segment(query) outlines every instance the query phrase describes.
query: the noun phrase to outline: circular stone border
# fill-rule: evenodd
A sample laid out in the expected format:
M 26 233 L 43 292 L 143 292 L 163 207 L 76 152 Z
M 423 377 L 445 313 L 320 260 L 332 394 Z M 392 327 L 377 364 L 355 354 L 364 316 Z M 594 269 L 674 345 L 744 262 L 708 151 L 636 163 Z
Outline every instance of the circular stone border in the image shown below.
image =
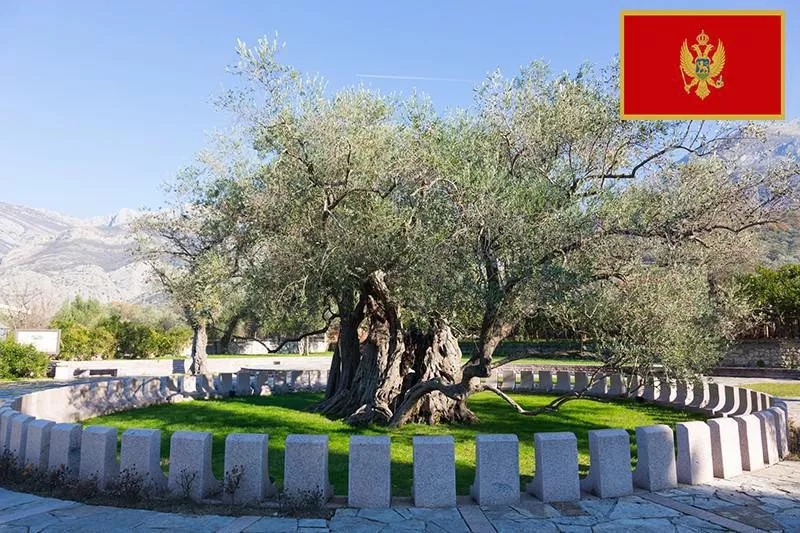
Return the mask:
M 201 501 L 219 495 L 255 505 L 274 496 L 277 490 L 268 474 L 266 434 L 228 434 L 225 443 L 225 480 L 216 480 L 211 469 L 211 432 L 176 431 L 171 437 L 169 476 L 164 476 L 160 466 L 160 430 L 130 429 L 123 432 L 120 458 L 117 462 L 117 428 L 77 425 L 80 420 L 144 406 L 206 398 L 325 390 L 326 372 L 317 370 L 264 370 L 201 376 L 176 376 L 112 379 L 36 391 L 14 399 L 9 407 L 0 408 L 0 447 L 20 466 L 46 471 L 64 468 L 66 477 L 95 482 L 101 490 L 114 485 L 122 473 L 141 477 L 154 490 L 165 490 Z M 630 437 L 624 428 L 589 431 L 590 465 L 589 475 L 579 480 L 576 436 L 570 432 L 534 434 L 536 474 L 526 490 L 544 502 L 577 501 L 583 491 L 605 498 L 632 494 L 634 486 L 654 492 L 682 484 L 701 484 L 716 478 L 727 478 L 774 463 L 788 454 L 788 411 L 785 403 L 767 394 L 744 388 L 702 382 L 693 384 L 654 379 L 644 383 L 636 376 L 587 372 L 507 370 L 492 376 L 502 390 L 554 394 L 578 390 L 592 398 L 636 397 L 642 401 L 704 414 L 711 419 L 677 424 L 677 456 L 673 430 L 664 424 L 636 427 L 637 467 L 631 472 Z M 470 493 L 479 505 L 517 504 L 520 498 L 518 437 L 512 435 L 477 435 L 475 480 Z M 351 436 L 347 504 L 353 507 L 389 507 L 391 503 L 390 437 Z M 445 436 L 414 437 L 414 505 L 424 507 L 455 506 L 455 474 L 454 455 L 453 437 Z M 290 435 L 285 442 L 284 497 L 315 494 L 325 502 L 333 495 L 328 478 L 328 435 Z M 223 489 L 229 486 L 236 476 L 236 494 Z

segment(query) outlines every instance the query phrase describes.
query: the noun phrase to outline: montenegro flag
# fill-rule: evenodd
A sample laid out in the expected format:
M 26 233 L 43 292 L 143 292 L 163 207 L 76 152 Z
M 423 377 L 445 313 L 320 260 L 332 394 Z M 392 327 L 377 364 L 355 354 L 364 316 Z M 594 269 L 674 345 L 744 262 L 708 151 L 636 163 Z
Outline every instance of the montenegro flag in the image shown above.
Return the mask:
M 621 117 L 625 119 L 783 119 L 785 115 L 785 35 L 784 13 L 780 11 L 623 11 L 621 15 L 620 86 Z

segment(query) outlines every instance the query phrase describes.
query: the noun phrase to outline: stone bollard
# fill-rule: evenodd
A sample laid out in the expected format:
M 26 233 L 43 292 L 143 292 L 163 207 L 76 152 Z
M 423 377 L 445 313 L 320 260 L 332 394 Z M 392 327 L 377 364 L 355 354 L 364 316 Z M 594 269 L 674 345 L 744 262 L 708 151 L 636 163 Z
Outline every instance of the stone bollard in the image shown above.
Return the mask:
M 571 391 L 571 387 L 570 374 L 568 371 L 558 371 L 556 374 L 556 378 L 555 391 L 562 393 Z
M 283 392 L 287 390 L 286 381 L 286 371 L 274 371 L 273 376 L 273 389 L 279 392 Z
M 765 393 L 759 393 L 760 399 L 760 403 L 759 401 L 760 409 L 761 410 L 765 410 L 769 408 L 770 406 L 770 396 Z
M 232 373 L 220 373 L 218 376 L 218 386 L 216 387 L 218 392 L 221 396 L 226 397 L 233 395 L 234 392 L 233 377 Z
M 750 390 L 750 398 L 751 403 L 752 413 L 762 410 L 760 396 L 758 392 L 754 390 Z
M 413 436 L 413 495 L 415 507 L 456 507 L 455 472 L 454 439 L 451 434 L 441 436 Z
M 786 457 L 789 453 L 788 438 L 788 434 L 787 430 L 788 426 L 786 419 L 786 413 L 781 407 L 772 407 L 767 410 L 772 412 L 775 418 L 776 424 L 776 437 L 778 449 L 778 456 L 782 458 Z
M 742 474 L 741 453 L 739 442 L 738 425 L 732 418 L 715 418 L 707 421 L 710 427 L 711 433 L 711 446 L 714 477 L 726 479 Z
M 732 418 L 738 425 L 741 456 L 742 469 L 746 471 L 754 471 L 763 468 L 764 464 L 763 457 L 763 446 L 761 438 L 761 429 L 759 419 L 753 415 L 743 415 Z
M 654 402 L 657 396 L 656 383 L 654 377 L 647 380 L 644 386 L 642 396 L 643 399 L 648 402 Z
M 690 390 L 687 382 L 681 380 L 676 382 L 676 395 L 671 404 L 679 406 L 686 406 L 688 403 L 689 394 Z
M 633 486 L 631 466 L 630 442 L 628 433 L 623 429 L 589 430 L 590 466 L 589 474 L 581 482 L 581 489 L 594 494 L 602 498 L 619 497 L 632 494 Z
M 119 466 L 117 462 L 117 429 L 113 427 L 95 426 L 87 426 L 82 433 L 80 452 L 79 477 L 83 481 L 96 480 L 98 487 L 103 489 L 116 480 L 119 474 Z
M 704 422 L 698 421 L 690 421 L 676 424 L 677 444 L 678 449 L 676 466 L 678 482 L 691 485 L 701 484 L 710 482 L 714 478 L 711 445 L 711 433 L 710 426 Z
M 197 376 L 189 375 L 183 376 L 182 386 L 181 390 L 183 394 L 189 397 L 194 397 L 198 395 Z
M 630 392 L 632 398 L 641 397 L 643 394 L 643 386 L 641 378 L 636 374 L 631 374 L 628 380 L 628 389 Z
M 285 444 L 284 479 L 284 493 L 290 497 L 296 497 L 307 491 L 319 492 L 324 502 L 333 494 L 328 475 L 328 435 L 288 435 Z
M 501 390 L 506 391 L 510 391 L 514 390 L 516 383 L 516 373 L 512 370 L 505 370 L 502 374 L 502 381 Z
M 24 464 L 47 470 L 49 457 L 50 443 L 50 432 L 55 422 L 39 419 L 41 420 L 34 420 L 28 425 L 26 443 Z
M 161 392 L 164 396 L 167 402 L 172 403 L 177 403 L 192 399 L 182 394 L 182 386 L 178 378 L 173 376 L 165 376 L 160 378 L 161 380 Z
M 607 376 L 600 376 L 596 377 L 594 382 L 591 386 L 590 391 L 590 395 L 599 397 L 606 396 L 608 391 L 607 385 L 608 380 Z
M 203 398 L 210 398 L 217 397 L 218 393 L 213 385 L 213 376 L 207 375 L 197 375 L 197 385 L 198 395 Z
M 325 391 L 327 387 L 328 380 L 329 374 L 329 370 L 321 370 L 320 373 L 318 388 L 318 390 L 323 391 Z
M 518 437 L 514 434 L 497 434 L 487 435 L 476 435 L 476 464 L 475 479 L 470 491 L 471 495 L 479 505 L 516 505 L 520 499 L 519 454 Z
M 661 404 L 667 404 L 671 403 L 672 393 L 673 389 L 671 380 L 665 379 L 660 379 L 658 386 L 658 395 L 655 399 L 655 402 Z
M 254 394 L 258 396 L 266 396 L 271 395 L 271 389 L 267 383 L 267 376 L 266 372 L 259 372 L 255 374 L 254 385 Z
M 754 414 L 759 419 L 763 454 L 763 462 L 767 465 L 771 465 L 776 463 L 780 460 L 779 453 L 777 430 L 777 421 L 773 412 L 768 410 L 763 410 Z
M 546 371 L 542 370 L 538 372 L 538 390 L 542 392 L 549 392 L 553 390 L 552 374 L 551 371 Z
M 177 431 L 171 435 L 169 465 L 168 488 L 174 494 L 187 497 L 197 501 L 205 498 L 219 489 L 220 484 L 214 477 L 212 470 L 212 436 L 211 432 Z
M 226 501 L 233 504 L 254 504 L 262 501 L 277 492 L 269 477 L 268 460 L 268 434 L 233 434 L 227 435 L 225 443 L 224 472 L 224 483 L 227 487 L 225 494 Z M 237 489 L 230 493 L 235 484 Z
M 349 446 L 348 506 L 356 508 L 388 508 L 391 504 L 391 479 L 390 438 L 386 436 L 350 436 Z
M 623 396 L 626 392 L 625 386 L 622 374 L 618 373 L 614 373 L 609 378 L 609 387 L 608 394 L 611 396 Z
M 534 381 L 533 372 L 529 370 L 522 370 L 521 373 L 521 380 L 518 389 L 525 391 L 532 391 L 534 387 Z
M 0 442 L 1 452 L 8 450 L 10 444 L 11 422 L 12 418 L 21 415 L 20 413 L 9 408 L 0 413 Z
M 302 385 L 301 380 L 302 372 L 293 370 L 288 372 L 288 379 L 287 383 L 291 391 L 296 391 L 300 389 Z
M 236 387 L 236 396 L 248 396 L 252 395 L 252 390 L 250 380 L 250 373 L 246 371 L 237 372 Z
M 719 414 L 723 416 L 730 416 L 734 413 L 737 412 L 739 404 L 738 387 L 726 385 L 724 387 L 725 401 L 721 409 Z
M 575 434 L 568 432 L 556 432 L 552 433 L 534 433 L 535 461 L 535 474 L 533 479 L 527 486 L 527 493 L 532 494 L 545 503 L 552 502 L 577 501 L 580 499 L 580 482 L 578 472 L 577 440 Z
M 673 431 L 667 425 L 653 425 L 636 427 L 637 457 L 637 465 L 633 478 L 636 486 L 653 492 L 659 491 L 677 486 L 677 478 Z
M 588 376 L 586 372 L 577 371 L 579 372 L 575 372 L 574 390 L 577 392 L 583 392 L 588 388 L 589 384 Z
M 750 403 L 750 390 L 743 388 L 737 388 L 736 391 L 738 395 L 738 406 L 736 410 L 733 414 L 733 416 L 737 416 L 749 414 L 752 411 Z
M 140 388 L 140 380 L 136 378 L 124 378 L 121 380 L 123 383 L 123 392 L 124 404 L 122 408 L 126 409 L 142 407 L 143 405 Z
M 122 435 L 120 458 L 120 471 L 122 475 L 138 477 L 142 479 L 144 487 L 151 487 L 159 491 L 164 490 L 167 486 L 167 479 L 161 468 L 161 431 L 156 429 L 134 429 L 125 430 Z
M 50 445 L 48 461 L 48 468 L 51 472 L 63 468 L 67 477 L 71 479 L 76 479 L 79 473 L 81 449 L 81 438 L 82 428 L 81 424 L 61 423 L 51 427 L 50 436 Z
M 20 414 L 10 419 L 9 451 L 16 459 L 18 464 L 22 464 L 25 458 L 27 439 L 27 433 L 29 425 L 35 418 L 28 415 Z
M 692 388 L 692 399 L 688 405 L 693 408 L 700 409 L 706 405 L 708 401 L 708 393 L 707 384 L 703 380 L 695 382 Z
M 161 377 L 155 378 L 146 378 L 142 384 L 142 400 L 145 405 L 156 405 L 164 402 L 164 397 L 161 393 Z
M 709 400 L 704 409 L 711 414 L 719 414 L 725 402 L 725 391 L 718 383 L 709 383 L 708 386 Z

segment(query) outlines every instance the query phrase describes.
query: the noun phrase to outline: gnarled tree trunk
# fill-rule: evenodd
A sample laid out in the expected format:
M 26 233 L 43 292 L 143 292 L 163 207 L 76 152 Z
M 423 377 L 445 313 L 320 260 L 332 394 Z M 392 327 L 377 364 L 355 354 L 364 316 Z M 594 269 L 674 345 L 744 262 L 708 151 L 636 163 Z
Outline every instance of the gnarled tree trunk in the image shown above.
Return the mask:
M 421 383 L 431 381 L 455 387 L 461 380 L 461 354 L 457 341 L 444 320 L 433 320 L 427 333 L 415 327 L 404 329 L 397 305 L 391 298 L 383 272 L 378 271 L 371 274 L 361 288 L 361 296 L 353 311 L 343 315 L 339 338 L 332 362 L 326 398 L 317 408 L 319 412 L 338 418 L 345 418 L 352 424 L 386 423 L 393 419 L 398 408 L 405 405 L 407 392 Z M 465 397 L 459 400 L 449 398 L 440 392 L 432 392 L 403 408 L 404 421 L 432 422 L 473 421 L 476 417 L 466 408 Z M 353 339 L 358 346 L 357 331 L 362 318 L 366 320 L 368 329 L 367 339 L 356 353 L 353 349 Z M 355 369 L 349 382 L 346 378 L 346 369 Z
M 206 348 L 208 340 L 206 323 L 202 322 L 193 323 L 193 334 L 191 358 L 191 362 L 189 370 L 190 374 L 195 375 L 208 374 L 209 372 Z

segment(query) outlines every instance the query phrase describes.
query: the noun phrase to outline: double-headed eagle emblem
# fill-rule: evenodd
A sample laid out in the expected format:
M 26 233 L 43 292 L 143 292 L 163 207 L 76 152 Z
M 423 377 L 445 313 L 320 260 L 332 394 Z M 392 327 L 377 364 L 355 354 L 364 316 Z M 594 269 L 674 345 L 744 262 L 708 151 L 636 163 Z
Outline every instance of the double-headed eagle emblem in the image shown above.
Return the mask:
M 721 73 L 725 65 L 725 49 L 720 39 L 713 55 L 710 59 L 708 54 L 715 48 L 713 44 L 708 44 L 709 37 L 702 29 L 700 34 L 696 37 L 697 43 L 691 46 L 697 56 L 693 56 L 685 39 L 681 48 L 680 57 L 680 68 L 684 83 L 684 89 L 688 95 L 692 88 L 697 86 L 695 93 L 701 99 L 705 99 L 710 93 L 708 85 L 718 89 L 722 88 L 724 84 Z M 687 83 L 686 75 L 691 80 Z

